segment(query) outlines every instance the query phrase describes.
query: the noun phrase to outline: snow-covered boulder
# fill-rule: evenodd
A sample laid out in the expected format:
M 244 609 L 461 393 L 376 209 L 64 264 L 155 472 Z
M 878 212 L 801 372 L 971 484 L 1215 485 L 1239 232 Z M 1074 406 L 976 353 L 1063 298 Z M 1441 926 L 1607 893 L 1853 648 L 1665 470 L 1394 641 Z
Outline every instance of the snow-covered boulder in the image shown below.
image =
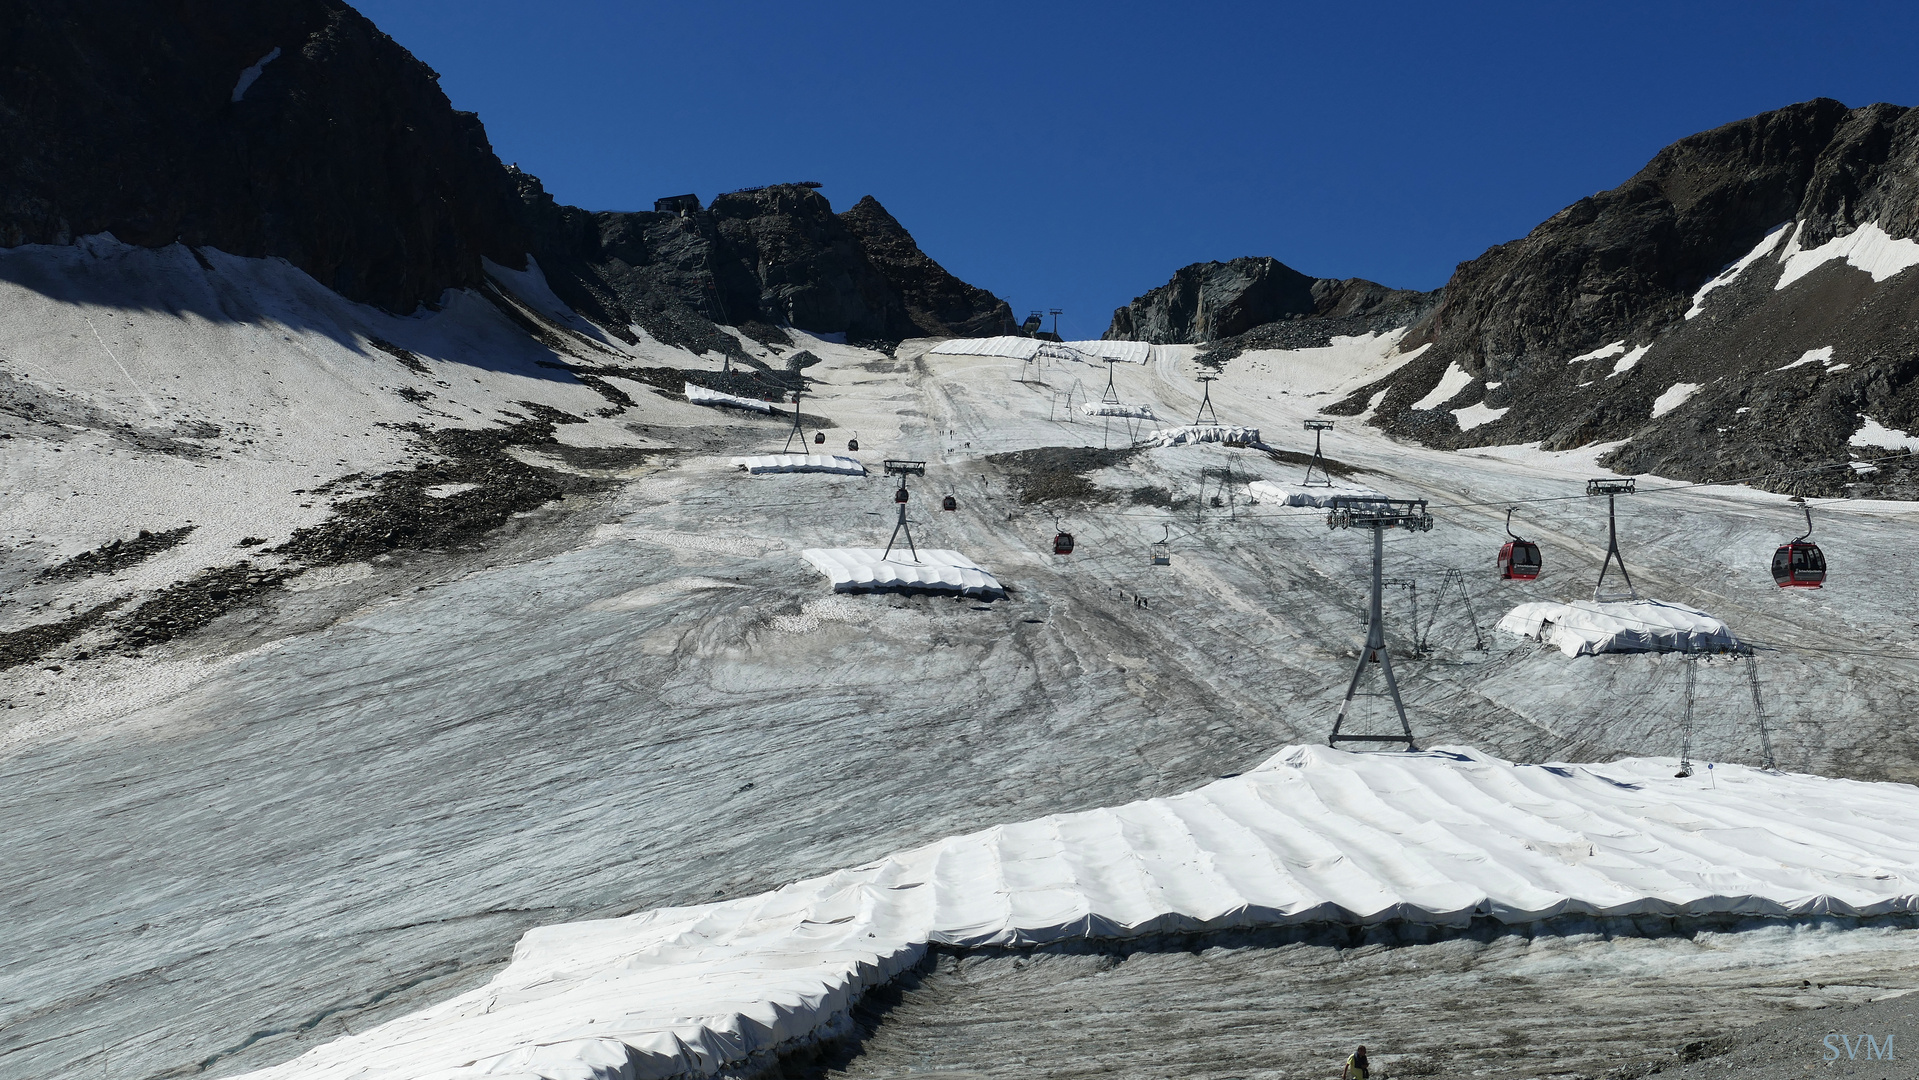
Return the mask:
M 1725 652 L 1738 650 L 1742 645 L 1722 620 L 1688 606 L 1648 599 L 1621 602 L 1531 602 L 1518 605 L 1497 623 L 1500 631 L 1552 644 L 1569 657 L 1606 652 Z
M 731 460 L 734 465 L 752 474 L 802 472 L 817 472 L 865 476 L 866 471 L 862 463 L 853 458 L 836 455 L 775 454 L 769 455 L 736 457 Z
M 1218 443 L 1231 446 L 1250 447 L 1263 447 L 1260 429 L 1233 425 L 1190 425 L 1156 430 L 1147 435 L 1143 441 L 1144 445 L 1165 447 L 1206 443 Z
M 1323 508 L 1330 507 L 1335 499 L 1386 499 L 1385 495 L 1365 486 L 1335 481 L 1329 486 L 1307 486 L 1300 484 L 1260 480 L 1248 484 L 1249 493 L 1260 500 L 1288 506 Z
M 685 386 L 685 395 L 691 403 L 707 406 L 739 408 L 768 413 L 776 412 L 776 405 L 766 401 L 742 397 L 713 390 L 689 382 Z
M 896 545 L 889 558 L 881 548 L 809 548 L 800 552 L 803 558 L 831 580 L 835 592 L 906 591 L 940 591 L 980 597 L 1003 597 L 1004 591 L 994 577 L 969 558 L 951 549 L 918 549 L 917 560 L 910 550 Z

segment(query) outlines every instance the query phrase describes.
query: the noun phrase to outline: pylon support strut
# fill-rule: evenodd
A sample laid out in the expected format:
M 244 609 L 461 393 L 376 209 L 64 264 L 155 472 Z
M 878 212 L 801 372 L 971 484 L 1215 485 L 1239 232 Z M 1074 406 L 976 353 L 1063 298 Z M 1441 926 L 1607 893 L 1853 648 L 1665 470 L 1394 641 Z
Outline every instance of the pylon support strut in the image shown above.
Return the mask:
M 1376 743 L 1403 743 L 1409 751 L 1417 749 L 1392 667 L 1390 653 L 1385 640 L 1382 600 L 1383 586 L 1383 536 L 1387 528 L 1403 528 L 1413 531 L 1429 531 L 1434 521 L 1423 500 L 1394 500 L 1351 498 L 1335 498 L 1327 519 L 1330 528 L 1370 528 L 1373 533 L 1373 553 L 1367 636 L 1328 740 L 1333 747 L 1343 742 Z M 1361 683 L 1373 663 L 1378 665 L 1388 693 L 1368 696 L 1390 696 L 1402 730 L 1400 734 L 1373 735 L 1347 734 L 1343 730 Z

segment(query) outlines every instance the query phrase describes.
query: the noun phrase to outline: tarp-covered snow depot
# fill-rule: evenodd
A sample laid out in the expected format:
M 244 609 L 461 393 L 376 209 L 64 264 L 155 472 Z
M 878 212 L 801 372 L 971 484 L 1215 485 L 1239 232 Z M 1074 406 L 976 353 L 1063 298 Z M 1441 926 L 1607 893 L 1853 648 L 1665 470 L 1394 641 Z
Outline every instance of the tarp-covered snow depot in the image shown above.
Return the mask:
M 731 460 L 733 464 L 753 474 L 801 472 L 819 472 L 863 476 L 867 473 L 862 463 L 853 458 L 836 455 L 775 454 L 769 455 L 736 457 Z
M 843 1030 L 858 996 L 922 961 L 929 946 L 1012 946 L 1318 923 L 1365 925 L 1396 921 L 1463 927 L 1479 916 L 1517 925 L 1561 916 L 1871 916 L 1919 910 L 1919 787 L 1833 779 L 1721 763 L 1712 776 L 1674 777 L 1675 759 L 1637 758 L 1600 765 L 1517 765 L 1464 747 L 1382 755 L 1294 745 L 1247 773 L 1187 793 L 984 829 L 754 896 L 530 930 L 490 982 L 420 1011 L 320 1046 L 249 1080 L 456 1080 L 704 1077 L 733 1071 Z
M 1568 657 L 1605 652 L 1722 652 L 1738 650 L 1742 645 L 1724 622 L 1702 611 L 1678 604 L 1649 599 L 1618 602 L 1529 602 L 1518 605 L 1499 621 L 1498 630 L 1557 646 Z
M 917 556 L 902 546 L 896 546 L 888 558 L 880 548 L 809 548 L 800 552 L 803 558 L 831 580 L 835 592 L 861 592 L 890 590 L 951 592 L 969 596 L 996 597 L 1005 595 L 998 581 L 971 559 L 951 549 L 918 549 Z
M 734 407 L 770 413 L 776 411 L 775 405 L 766 401 L 742 397 L 713 390 L 688 382 L 685 386 L 685 394 L 689 401 L 695 404 L 718 407 Z
M 1259 429 L 1234 425 L 1192 425 L 1154 430 L 1144 438 L 1143 443 L 1150 446 L 1176 446 L 1203 443 L 1219 443 L 1232 446 L 1263 447 Z
M 1016 336 L 948 340 L 933 347 L 930 352 L 938 354 L 1004 357 L 1023 360 L 1031 358 L 1045 342 L 1038 339 Z M 1061 343 L 1094 361 L 1110 358 L 1118 361 L 1141 364 L 1149 363 L 1153 355 L 1153 346 L 1143 342 L 1100 340 L 1081 340 Z
M 1090 416 L 1106 416 L 1128 418 L 1157 419 L 1150 405 L 1140 404 L 1127 404 L 1107 402 L 1083 402 L 1077 407 L 1082 414 Z
M 1298 484 L 1259 480 L 1248 484 L 1248 493 L 1258 499 L 1286 506 L 1323 508 L 1330 507 L 1335 499 L 1360 500 L 1378 500 L 1386 498 L 1383 494 L 1365 486 L 1335 481 L 1328 486 L 1307 486 Z

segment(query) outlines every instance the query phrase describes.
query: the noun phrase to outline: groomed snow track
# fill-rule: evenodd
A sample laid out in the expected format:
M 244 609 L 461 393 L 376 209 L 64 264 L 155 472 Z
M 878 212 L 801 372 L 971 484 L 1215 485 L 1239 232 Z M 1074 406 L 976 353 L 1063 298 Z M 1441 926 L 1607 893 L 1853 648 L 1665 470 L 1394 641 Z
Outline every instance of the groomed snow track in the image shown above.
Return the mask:
M 930 946 L 990 947 L 1316 924 L 1367 925 L 1399 921 L 1459 927 L 1483 917 L 1514 925 L 1568 916 L 1870 916 L 1919 911 L 1919 840 L 1908 825 L 1919 811 L 1919 788 L 1721 766 L 1715 779 L 1674 777 L 1670 759 L 1633 759 L 1605 765 L 1518 765 L 1460 747 L 1405 754 L 1359 754 L 1295 745 L 1250 772 L 1184 794 L 987 829 L 744 899 L 534 929 L 521 940 L 511 965 L 484 987 L 255 1074 L 254 1080 L 331 1077 L 396 1080 L 664 1078 L 738 1072 L 847 1029 L 847 1012 L 861 994 L 921 962 Z

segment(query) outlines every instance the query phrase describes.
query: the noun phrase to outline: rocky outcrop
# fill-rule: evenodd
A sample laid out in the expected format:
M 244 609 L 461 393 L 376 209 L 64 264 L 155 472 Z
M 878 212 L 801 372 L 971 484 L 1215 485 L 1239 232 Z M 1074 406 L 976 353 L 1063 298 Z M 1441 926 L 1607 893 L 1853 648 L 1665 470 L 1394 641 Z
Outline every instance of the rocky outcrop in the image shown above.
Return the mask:
M 1602 441 L 1629 440 L 1608 459 L 1617 467 L 1696 479 L 1761 476 L 1772 486 L 1832 492 L 1907 483 L 1893 467 L 1852 480 L 1848 441 L 1866 417 L 1900 429 L 1919 426 L 1919 269 L 1877 275 L 1843 256 L 1821 261 L 1808 273 L 1787 277 L 1787 259 L 1838 239 L 1881 229 L 1890 242 L 1919 236 L 1919 111 L 1885 104 L 1856 109 L 1821 99 L 1756 116 L 1674 143 L 1623 185 L 1570 205 L 1530 233 L 1458 267 L 1437 309 L 1401 345 L 1419 357 L 1331 411 L 1365 412 L 1386 429 L 1446 447 L 1539 441 L 1556 450 Z M 1442 402 L 1430 398 L 1448 373 L 1456 390 Z
M 870 194 L 838 216 L 857 239 L 869 260 L 899 293 L 909 319 L 924 335 L 977 337 L 1016 334 L 1018 328 L 1008 304 L 984 290 L 961 281 L 925 254 L 903 226 Z
M 1428 294 L 1393 289 L 1362 279 L 1317 279 L 1306 276 L 1270 257 L 1244 257 L 1225 262 L 1194 263 L 1175 272 L 1171 281 L 1135 299 L 1130 305 L 1116 310 L 1104 338 L 1170 344 L 1219 342 L 1271 324 L 1294 320 L 1324 318 L 1349 319 L 1399 315 L 1403 326 L 1430 304 Z
M 155 247 L 178 241 L 243 255 L 283 257 L 345 296 L 402 312 L 436 300 L 446 288 L 481 284 L 483 255 L 518 268 L 528 247 L 513 187 L 494 155 L 477 116 L 453 110 L 432 71 L 345 4 L 330 0 L 240 3 L 188 0 L 168 5 L 116 0 L 77 5 L 51 0 L 14 0 L 0 8 L 0 245 L 67 242 L 80 235 L 107 232 L 126 242 Z
M 248 256 L 281 256 L 345 296 L 403 313 L 434 302 L 449 288 L 485 287 L 484 258 L 520 270 L 533 253 L 557 295 L 617 335 L 636 325 L 664 341 L 701 351 L 739 352 L 738 341 L 715 324 L 737 325 L 760 337 L 778 336 L 777 325 L 870 339 L 1001 331 L 1012 323 L 1004 302 L 949 275 L 870 197 L 842 216 L 809 184 L 779 185 L 721 196 L 703 210 L 692 196 L 664 200 L 651 212 L 594 212 L 557 204 L 534 178 L 498 162 L 476 115 L 454 111 L 429 68 L 339 0 L 187 0 L 165 5 L 106 0 L 80 8 L 50 0 L 20 0 L 0 8 L 0 246 L 58 243 L 101 231 L 146 247 L 182 242 Z
M 672 212 L 589 212 L 557 205 L 534 178 L 520 174 L 520 189 L 533 223 L 534 251 L 557 296 L 617 333 L 631 323 L 666 342 L 700 351 L 737 349 L 737 343 L 711 324 L 740 325 L 759 335 L 783 324 L 820 334 L 844 334 L 855 340 L 897 340 L 919 336 L 962 336 L 1011 332 L 1012 316 L 1005 302 L 952 276 L 921 251 L 906 230 L 870 195 L 845 214 L 837 214 L 812 184 L 777 185 L 718 196 L 710 207 Z

